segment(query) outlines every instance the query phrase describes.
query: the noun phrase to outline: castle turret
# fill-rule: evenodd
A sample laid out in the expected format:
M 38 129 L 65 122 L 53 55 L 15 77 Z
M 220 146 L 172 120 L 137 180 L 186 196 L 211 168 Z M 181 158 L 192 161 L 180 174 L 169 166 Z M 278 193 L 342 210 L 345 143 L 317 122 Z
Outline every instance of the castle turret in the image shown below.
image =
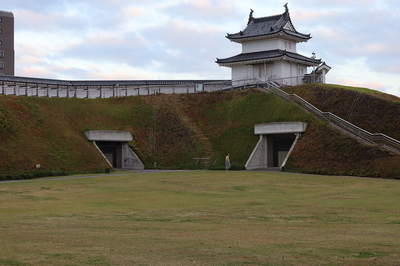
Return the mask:
M 308 81 L 316 81 L 314 74 L 314 79 L 304 79 L 307 75 L 307 67 L 311 67 L 315 68 L 322 64 L 321 60 L 314 57 L 309 57 L 298 54 L 296 47 L 297 43 L 306 42 L 311 38 L 310 34 L 304 34 L 297 31 L 294 26 L 291 20 L 289 10 L 286 3 L 284 13 L 277 15 L 258 18 L 253 17 L 253 10 L 251 10 L 246 28 L 243 30 L 226 36 L 230 41 L 242 44 L 242 52 L 234 56 L 222 59 L 217 59 L 216 63 L 221 66 L 230 67 L 232 70 L 232 79 L 233 85 L 242 85 L 259 80 L 267 81 L 272 80 L 283 85 L 298 85 Z M 325 67 L 323 73 L 326 74 L 328 68 Z

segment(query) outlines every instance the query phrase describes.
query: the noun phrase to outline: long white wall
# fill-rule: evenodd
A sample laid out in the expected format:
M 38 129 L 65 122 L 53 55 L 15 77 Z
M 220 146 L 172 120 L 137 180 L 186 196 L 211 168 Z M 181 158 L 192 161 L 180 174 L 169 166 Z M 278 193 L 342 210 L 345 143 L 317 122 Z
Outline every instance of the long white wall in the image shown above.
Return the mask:
M 148 95 L 160 93 L 166 94 L 179 93 L 192 93 L 204 91 L 211 92 L 209 91 L 222 90 L 232 85 L 230 84 L 217 83 L 211 84 L 192 84 L 175 86 L 169 85 L 150 86 L 104 87 L 97 86 L 81 87 L 47 87 L 46 85 L 42 85 L 42 87 L 25 85 L 24 87 L 17 84 L 13 85 L 4 85 L 0 86 L 0 95 L 8 95 L 46 97 L 86 98 L 103 98 L 118 97 L 142 95 Z

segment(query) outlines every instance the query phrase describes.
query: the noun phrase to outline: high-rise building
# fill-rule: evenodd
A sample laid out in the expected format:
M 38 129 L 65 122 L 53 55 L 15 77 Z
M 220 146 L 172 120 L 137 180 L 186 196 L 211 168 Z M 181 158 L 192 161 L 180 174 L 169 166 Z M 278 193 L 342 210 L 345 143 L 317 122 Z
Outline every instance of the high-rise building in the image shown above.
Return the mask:
M 14 20 L 13 13 L 10 12 L 0 11 L 0 75 L 9 75 L 13 76 L 14 74 L 15 65 L 14 36 Z

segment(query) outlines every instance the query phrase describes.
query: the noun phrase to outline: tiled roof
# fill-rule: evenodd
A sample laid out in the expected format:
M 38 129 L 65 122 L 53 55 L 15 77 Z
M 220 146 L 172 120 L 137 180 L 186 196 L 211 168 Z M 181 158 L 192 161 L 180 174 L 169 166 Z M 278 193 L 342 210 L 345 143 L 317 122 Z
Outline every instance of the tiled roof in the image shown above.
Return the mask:
M 282 32 L 292 37 L 298 38 L 303 40 L 307 40 L 311 38 L 309 34 L 303 34 L 296 31 L 291 21 L 289 12 L 287 8 L 283 14 L 265 17 L 257 18 L 253 18 L 252 13 L 254 12 L 251 11 L 249 19 L 247 26 L 244 30 L 237 33 L 231 34 L 227 34 L 226 37 L 232 41 L 240 41 L 244 39 L 259 37 L 277 34 L 277 33 Z M 292 27 L 291 30 L 283 28 L 289 23 Z
M 316 65 L 321 63 L 321 59 L 314 59 L 296 53 L 290 52 L 283 50 L 277 49 L 275 50 L 263 51 L 259 52 L 247 53 L 243 53 L 238 55 L 223 59 L 217 59 L 216 63 L 223 65 L 227 64 L 227 65 L 235 63 L 254 61 L 267 61 L 280 58 L 286 56 L 290 59 L 296 60 L 308 65 Z
M 326 72 L 327 74 L 331 69 L 330 65 L 329 67 L 325 62 L 322 62 L 315 71 L 317 74 L 322 72 L 323 68 Z
M 87 86 L 93 86 L 98 87 L 102 86 L 107 87 L 119 86 L 123 87 L 128 86 L 168 86 L 180 85 L 195 84 L 201 84 L 217 82 L 223 82 L 227 80 L 85 80 L 75 81 L 65 80 L 47 79 L 26 77 L 12 76 L 0 75 L 0 82 L 9 83 L 34 84 L 44 86 L 68 86 L 72 87 Z
M 13 83 L 17 83 L 36 84 L 44 84 L 54 86 L 72 86 L 71 82 L 69 81 L 60 80 L 48 79 L 34 78 L 28 77 L 10 76 L 4 75 L 0 75 L 0 82 Z

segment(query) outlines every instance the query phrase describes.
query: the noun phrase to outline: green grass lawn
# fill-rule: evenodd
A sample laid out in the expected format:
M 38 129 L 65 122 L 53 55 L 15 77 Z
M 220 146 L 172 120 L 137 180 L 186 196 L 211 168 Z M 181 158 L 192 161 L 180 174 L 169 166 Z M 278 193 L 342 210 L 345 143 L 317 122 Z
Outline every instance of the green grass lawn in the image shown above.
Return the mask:
M 371 179 L 261 172 L 190 171 L 147 174 L 109 175 L 78 179 L 33 180 L 13 183 L 0 183 L 0 265 L 400 265 L 400 259 L 400 182 L 395 180 Z

